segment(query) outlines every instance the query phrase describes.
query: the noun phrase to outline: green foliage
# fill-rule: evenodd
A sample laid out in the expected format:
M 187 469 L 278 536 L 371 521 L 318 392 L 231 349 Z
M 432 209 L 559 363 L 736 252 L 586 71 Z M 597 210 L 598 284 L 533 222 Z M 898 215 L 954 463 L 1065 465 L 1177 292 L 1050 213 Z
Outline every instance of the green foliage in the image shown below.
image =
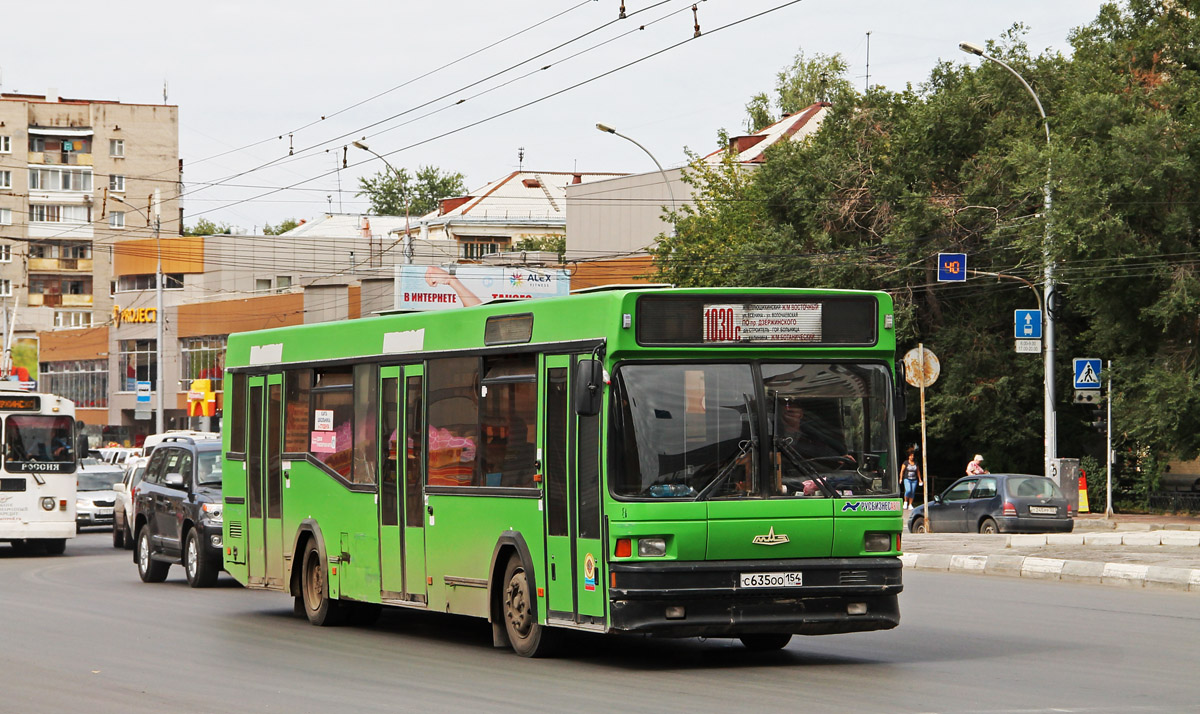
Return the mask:
M 190 227 L 185 226 L 184 235 L 191 236 L 206 236 L 232 233 L 232 226 L 226 223 L 217 224 L 206 218 L 199 218 L 197 222 Z
M 519 251 L 543 251 L 556 253 L 559 263 L 563 262 L 566 250 L 566 237 L 564 233 L 555 235 L 533 236 L 526 236 L 513 243 L 512 250 Z
M 420 166 L 414 175 L 410 175 L 406 169 L 402 168 L 395 172 L 385 170 L 373 176 L 359 179 L 360 189 L 356 196 L 366 196 L 369 200 L 371 213 L 377 215 L 405 215 L 406 211 L 412 216 L 420 216 L 437 210 L 442 199 L 463 195 L 466 191 L 463 173 L 443 172 L 435 166 Z
M 1058 359 L 1055 374 L 1060 456 L 1103 456 L 1103 440 L 1087 426 L 1087 407 L 1071 405 L 1070 357 L 1097 356 L 1113 360 L 1115 444 L 1122 452 L 1121 493 L 1130 502 L 1144 501 L 1167 458 L 1193 459 L 1200 450 L 1200 125 L 1194 117 L 1200 102 L 1200 25 L 1176 4 L 1131 0 L 1102 8 L 1096 20 L 1072 34 L 1073 55 L 1029 55 L 1019 24 L 988 46 L 987 53 L 1009 64 L 1031 84 L 1049 115 L 1050 144 L 1032 99 L 1018 80 L 997 63 L 974 59 L 934 66 L 925 84 L 898 92 L 875 88 L 865 97 L 844 86 L 815 136 L 774 146 L 758 170 L 693 161 L 687 175 L 695 190 L 695 205 L 679 211 L 675 236 L 661 236 L 653 254 L 659 279 L 683 285 L 763 285 L 882 289 L 892 293 L 897 305 L 897 334 L 902 352 L 922 342 L 941 358 L 942 375 L 927 395 L 930 471 L 939 486 L 960 475 L 971 453 L 986 453 L 990 470 L 1042 472 L 1043 363 L 1037 356 L 1013 354 L 1012 310 L 1040 306 L 1033 292 L 1017 279 L 1040 282 L 1047 249 L 1065 300 L 1056 314 Z M 815 64 L 801 56 L 782 73 L 775 94 L 807 102 Z M 966 252 L 971 269 L 1005 276 L 972 275 L 965 285 L 936 283 L 938 252 Z M 765 94 L 749 106 L 752 127 L 773 117 Z M 916 408 L 901 443 L 918 441 Z M 1043 199 L 1048 174 L 1054 198 L 1049 215 Z
M 269 224 L 264 225 L 263 230 L 263 235 L 280 235 L 295 228 L 300 225 L 300 221 L 294 218 L 287 218 L 280 222 L 276 227 Z
M 778 73 L 773 97 L 764 92 L 754 95 L 746 105 L 747 117 L 746 128 L 751 133 L 755 133 L 786 115 L 799 111 L 817 102 L 823 101 L 838 104 L 853 96 L 854 90 L 845 75 L 849 65 L 840 54 L 828 55 L 818 53 L 809 60 L 801 50 L 795 57 L 791 66 Z

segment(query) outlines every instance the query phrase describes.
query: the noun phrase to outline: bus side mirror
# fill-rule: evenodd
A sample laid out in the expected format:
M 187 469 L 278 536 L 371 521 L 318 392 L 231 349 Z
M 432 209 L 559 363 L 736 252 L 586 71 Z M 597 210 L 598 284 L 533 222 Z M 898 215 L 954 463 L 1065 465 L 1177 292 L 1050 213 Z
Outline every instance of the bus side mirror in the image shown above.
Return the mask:
M 75 454 L 78 461 L 88 456 L 90 447 L 89 446 L 88 437 L 84 434 L 78 434 L 76 440 Z
M 906 421 L 907 415 L 907 410 L 906 371 L 903 361 L 898 361 L 896 365 L 896 376 L 894 402 L 895 420 L 897 423 Z
M 586 359 L 579 361 L 576 365 L 574 388 L 574 401 L 575 413 L 580 416 L 593 416 L 598 414 L 601 406 L 603 387 L 603 368 L 600 360 Z

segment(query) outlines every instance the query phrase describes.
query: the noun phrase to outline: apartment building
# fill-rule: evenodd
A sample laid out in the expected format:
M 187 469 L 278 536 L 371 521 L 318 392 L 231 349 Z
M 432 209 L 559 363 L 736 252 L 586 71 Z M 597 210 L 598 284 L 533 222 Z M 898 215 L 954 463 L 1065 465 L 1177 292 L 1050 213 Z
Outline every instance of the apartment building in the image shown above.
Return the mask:
M 156 213 L 162 235 L 178 235 L 182 223 L 177 195 L 181 178 L 178 143 L 178 108 L 173 105 L 127 104 L 113 101 L 60 98 L 53 91 L 45 95 L 0 93 L 0 305 L 16 309 L 16 337 L 29 336 L 54 327 L 84 327 L 108 321 L 113 303 L 112 246 L 125 240 L 152 238 Z M 156 189 L 160 198 L 156 211 L 151 205 Z

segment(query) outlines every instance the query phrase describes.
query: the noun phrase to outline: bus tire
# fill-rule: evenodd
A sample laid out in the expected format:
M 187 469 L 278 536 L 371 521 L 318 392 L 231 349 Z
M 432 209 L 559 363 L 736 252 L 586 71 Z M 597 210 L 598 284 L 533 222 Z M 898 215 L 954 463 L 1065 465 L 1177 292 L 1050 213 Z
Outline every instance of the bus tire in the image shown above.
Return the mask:
M 551 653 L 556 633 L 536 621 L 533 591 L 524 564 L 518 555 L 512 554 L 505 569 L 500 591 L 501 604 L 500 608 L 509 642 L 514 651 L 522 657 L 544 657 Z
M 774 651 L 782 649 L 787 646 L 792 638 L 792 633 L 757 633 L 753 634 L 745 634 L 738 637 L 745 648 L 749 650 L 759 652 Z
M 66 547 L 66 539 L 47 539 L 42 541 L 42 548 L 47 555 L 60 555 L 64 554 Z
M 315 626 L 334 626 L 342 623 L 345 614 L 339 602 L 330 599 L 329 594 L 327 568 L 315 540 L 310 540 L 306 545 L 302 562 L 301 590 L 305 613 L 310 623 Z
M 138 532 L 135 550 L 136 560 L 139 576 L 144 583 L 157 583 L 165 580 L 170 567 L 169 563 L 154 560 L 151 556 L 149 538 L 149 527 L 143 526 Z
M 215 564 L 205 556 L 197 529 L 193 528 L 189 531 L 185 542 L 184 557 L 185 576 L 190 587 L 195 588 L 201 588 L 210 587 L 215 584 L 218 574 L 218 569 Z

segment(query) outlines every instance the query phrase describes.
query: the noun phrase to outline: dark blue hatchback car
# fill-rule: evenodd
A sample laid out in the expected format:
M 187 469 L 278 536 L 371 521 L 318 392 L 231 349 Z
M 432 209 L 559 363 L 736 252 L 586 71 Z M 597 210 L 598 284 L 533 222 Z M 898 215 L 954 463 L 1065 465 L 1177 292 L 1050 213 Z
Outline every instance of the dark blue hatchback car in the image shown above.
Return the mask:
M 1071 506 L 1055 483 L 1047 477 L 1021 474 L 985 474 L 960 478 L 941 494 L 933 496 L 929 503 L 913 509 L 909 518 L 909 528 L 912 533 L 935 532 L 1024 533 L 1069 532 L 1073 529 Z M 931 528 L 926 527 L 927 518 L 932 520 Z

